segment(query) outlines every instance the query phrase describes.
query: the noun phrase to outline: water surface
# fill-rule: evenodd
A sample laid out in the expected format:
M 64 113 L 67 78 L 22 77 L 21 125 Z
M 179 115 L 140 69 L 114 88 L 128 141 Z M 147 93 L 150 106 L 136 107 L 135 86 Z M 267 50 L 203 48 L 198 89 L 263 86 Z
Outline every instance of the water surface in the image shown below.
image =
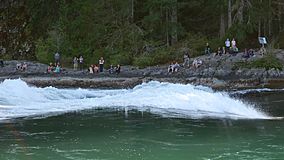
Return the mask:
M 0 122 L 0 160 L 67 160 L 71 159 L 78 160 L 104 159 L 117 160 L 133 159 L 154 160 L 177 160 L 192 159 L 209 160 L 248 159 L 270 160 L 284 159 L 284 120 L 272 118 L 284 116 L 284 95 L 283 91 L 271 92 L 244 92 L 216 93 L 208 88 L 168 84 L 145 84 L 133 90 L 111 90 L 97 91 L 77 89 L 73 90 L 60 90 L 53 88 L 32 88 L 17 80 L 17 88 L 26 88 L 25 92 L 18 91 L 13 98 L 7 100 L 8 90 L 4 93 L 0 91 L 0 114 L 3 118 Z M 176 101 L 172 99 L 172 104 L 166 106 L 170 101 L 152 95 L 142 94 L 144 92 L 153 92 L 157 90 L 162 94 L 168 94 L 172 97 L 183 97 Z M 6 84 L 0 84 L 2 90 L 10 87 Z M 229 112 L 225 110 L 231 107 L 240 107 Z M 24 93 L 30 93 L 31 97 L 25 99 Z M 189 102 L 194 96 L 197 102 Z M 136 94 L 140 96 L 141 101 L 135 97 Z M 203 102 L 197 103 L 205 95 Z M 157 105 L 149 106 L 156 101 Z M 147 99 L 146 105 L 141 104 Z M 55 93 L 61 95 L 52 97 Z M 158 102 L 157 97 L 163 102 Z M 11 85 L 10 90 L 15 88 Z M 196 104 L 205 105 L 200 107 Z M 102 101 L 96 103 L 97 99 Z M 222 101 L 216 103 L 218 99 Z

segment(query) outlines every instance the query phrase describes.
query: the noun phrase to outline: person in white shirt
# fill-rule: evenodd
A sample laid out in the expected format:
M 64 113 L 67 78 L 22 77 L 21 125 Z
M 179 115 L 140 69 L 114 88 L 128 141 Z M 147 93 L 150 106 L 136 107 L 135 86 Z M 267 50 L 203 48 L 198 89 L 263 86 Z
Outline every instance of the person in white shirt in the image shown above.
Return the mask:
M 73 60 L 73 64 L 74 70 L 77 70 L 78 68 L 78 58 L 75 56 Z
M 173 61 L 168 67 L 168 71 L 169 73 L 173 72 L 173 68 L 174 64 Z
M 22 66 L 22 71 L 26 71 L 27 69 L 27 63 L 25 61 L 24 64 Z
M 230 41 L 228 37 L 226 41 L 225 40 L 226 53 L 228 53 L 230 48 L 230 44 L 231 46 Z
M 231 42 L 233 48 L 236 48 L 236 42 L 234 38 L 233 38 Z
M 83 70 L 83 66 L 84 60 L 83 56 L 80 56 L 79 58 L 79 62 L 80 70 Z
M 203 61 L 199 59 L 195 59 L 192 64 L 194 68 L 197 68 L 201 66 L 203 62 L 201 62 Z
M 104 72 L 103 71 L 104 60 L 102 56 L 99 61 L 99 66 L 100 72 Z
M 178 72 L 178 71 L 180 67 L 181 66 L 177 63 L 179 62 L 177 62 L 172 66 L 173 72 Z

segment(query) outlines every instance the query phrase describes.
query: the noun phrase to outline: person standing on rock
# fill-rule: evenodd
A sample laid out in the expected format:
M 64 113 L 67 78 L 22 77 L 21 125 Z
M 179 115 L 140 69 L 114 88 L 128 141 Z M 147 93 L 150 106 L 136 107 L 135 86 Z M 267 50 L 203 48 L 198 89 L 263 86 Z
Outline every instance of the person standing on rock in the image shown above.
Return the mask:
M 230 53 L 229 52 L 231 46 L 231 43 L 228 37 L 226 41 L 225 40 L 226 53 Z
M 226 54 L 226 50 L 224 46 L 222 48 L 222 55 Z
M 78 68 L 78 58 L 75 56 L 73 60 L 74 71 L 75 70 L 79 69 Z
M 120 67 L 119 63 L 115 69 L 116 74 L 119 74 L 121 70 L 121 65 Z
M 104 60 L 102 56 L 99 61 L 99 66 L 100 72 L 103 72 Z
M 4 62 L 1 58 L 0 61 L 0 67 L 4 67 Z
M 232 46 L 233 49 L 237 48 L 235 39 L 233 38 L 231 42 Z
M 186 66 L 187 64 L 187 67 L 190 67 L 189 60 L 190 60 L 190 56 L 189 56 L 188 52 L 185 52 L 184 56 L 183 57 L 184 61 L 183 66 Z
M 60 62 L 60 53 L 59 55 L 58 50 L 54 55 L 55 64 L 61 63 Z
M 205 54 L 206 55 L 210 55 L 211 51 L 211 49 L 209 43 L 206 43 Z
M 80 70 L 83 70 L 84 60 L 83 56 L 81 55 L 79 58 L 79 64 Z

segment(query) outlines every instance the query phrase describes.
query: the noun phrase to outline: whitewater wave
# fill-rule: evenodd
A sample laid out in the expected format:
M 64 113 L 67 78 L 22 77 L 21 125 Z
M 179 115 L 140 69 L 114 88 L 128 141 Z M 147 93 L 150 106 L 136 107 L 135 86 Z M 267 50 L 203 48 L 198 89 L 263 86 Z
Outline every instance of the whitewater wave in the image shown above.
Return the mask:
M 136 86 L 132 89 L 110 90 L 69 89 L 58 89 L 53 87 L 39 88 L 29 86 L 23 81 L 18 79 L 16 80 L 5 80 L 0 85 L 0 119 L 8 119 L 20 117 L 28 117 L 42 115 L 46 115 L 62 113 L 73 111 L 97 108 L 110 108 L 135 109 L 139 111 L 145 111 L 169 117 L 207 118 L 220 118 L 243 119 L 269 119 L 270 117 L 258 110 L 253 106 L 236 99 L 231 98 L 228 93 L 215 92 L 210 88 L 202 86 L 194 86 L 189 84 L 185 85 L 181 84 L 163 83 L 154 81 Z

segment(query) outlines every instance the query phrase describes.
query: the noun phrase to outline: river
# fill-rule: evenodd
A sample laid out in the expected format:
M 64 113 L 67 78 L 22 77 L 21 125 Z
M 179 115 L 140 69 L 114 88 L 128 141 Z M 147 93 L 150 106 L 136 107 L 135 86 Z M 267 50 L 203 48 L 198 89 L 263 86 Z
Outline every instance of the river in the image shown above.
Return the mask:
M 111 90 L 65 89 L 59 89 L 51 87 L 43 88 L 31 87 L 21 80 L 6 80 L 0 84 L 0 160 L 67 160 L 72 159 L 77 160 L 108 159 L 118 160 L 133 159 L 154 160 L 169 160 L 198 159 L 202 160 L 229 159 L 249 159 L 269 160 L 284 159 L 284 120 L 278 117 L 284 117 L 284 91 L 266 89 L 220 92 L 216 92 L 207 87 L 166 83 L 151 82 L 137 86 L 133 89 Z

